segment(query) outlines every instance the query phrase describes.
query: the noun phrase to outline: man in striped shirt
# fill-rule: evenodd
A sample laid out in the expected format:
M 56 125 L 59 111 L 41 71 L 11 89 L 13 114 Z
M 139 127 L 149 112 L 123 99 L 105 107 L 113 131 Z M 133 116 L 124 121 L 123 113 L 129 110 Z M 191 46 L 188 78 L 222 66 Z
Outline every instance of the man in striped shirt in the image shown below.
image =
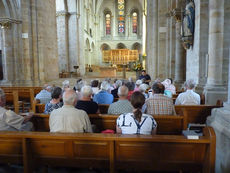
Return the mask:
M 152 87 L 153 93 L 152 93 L 153 95 L 154 96 L 147 100 L 146 99 L 146 104 L 145 102 L 146 107 L 145 111 L 147 114 L 156 115 L 176 115 L 175 110 L 172 99 L 164 95 L 164 89 L 165 91 L 164 85 L 159 82 L 155 82 Z

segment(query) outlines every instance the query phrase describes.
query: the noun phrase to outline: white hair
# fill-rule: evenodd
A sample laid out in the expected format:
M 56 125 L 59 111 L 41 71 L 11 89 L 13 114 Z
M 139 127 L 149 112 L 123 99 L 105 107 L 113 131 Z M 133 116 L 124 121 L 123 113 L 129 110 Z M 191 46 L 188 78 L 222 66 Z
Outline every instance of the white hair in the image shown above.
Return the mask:
M 140 86 L 142 84 L 142 80 L 137 80 L 135 84 L 138 86 Z
M 120 86 L 118 89 L 118 96 L 128 96 L 129 89 L 127 88 L 129 87 L 124 86 Z
M 86 85 L 82 87 L 81 90 L 82 96 L 87 97 L 91 96 L 93 93 L 93 91 L 91 87 L 92 86 Z
M 103 81 L 101 84 L 101 90 L 103 90 L 108 91 L 110 87 L 109 83 L 107 81 Z
M 195 80 L 191 79 L 190 79 L 188 80 L 184 83 L 184 85 L 185 87 L 191 89 L 195 88 L 196 84 Z
M 116 83 L 117 88 L 118 87 L 122 86 L 122 81 L 121 80 L 117 80 Z
M 144 83 L 145 84 L 141 84 L 139 88 L 140 92 L 145 92 L 149 87 L 149 85 L 148 85 Z
M 73 90 L 68 90 L 64 92 L 63 95 L 63 100 L 64 104 L 69 105 L 74 105 L 75 100 L 76 102 L 77 96 L 77 95 L 75 91 Z
M 69 80 L 66 80 L 62 82 L 63 86 L 63 88 L 68 88 L 69 86 L 69 82 L 70 84 Z
M 81 89 L 86 83 L 86 82 L 81 80 L 80 82 L 79 80 L 79 82 L 75 84 L 75 88 L 77 91 L 81 91 Z

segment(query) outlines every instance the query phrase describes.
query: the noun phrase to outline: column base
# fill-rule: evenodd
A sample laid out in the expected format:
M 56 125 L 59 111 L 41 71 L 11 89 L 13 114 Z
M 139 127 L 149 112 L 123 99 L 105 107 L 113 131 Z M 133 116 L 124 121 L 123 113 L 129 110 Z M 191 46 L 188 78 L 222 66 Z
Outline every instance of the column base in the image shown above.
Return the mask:
M 211 116 L 208 117 L 206 122 L 208 126 L 210 126 L 214 128 L 216 135 L 216 159 L 215 172 L 228 173 L 230 172 L 230 161 L 229 163 L 230 157 L 230 149 L 229 151 L 230 145 L 230 127 L 229 129 L 230 121 L 230 104 L 224 103 L 224 107 L 222 108 L 216 108 L 212 110 Z
M 226 101 L 228 96 L 227 87 L 222 85 L 206 85 L 203 92 L 205 96 L 205 104 L 211 105 L 215 105 L 217 101 L 218 100 L 222 100 L 223 102 Z

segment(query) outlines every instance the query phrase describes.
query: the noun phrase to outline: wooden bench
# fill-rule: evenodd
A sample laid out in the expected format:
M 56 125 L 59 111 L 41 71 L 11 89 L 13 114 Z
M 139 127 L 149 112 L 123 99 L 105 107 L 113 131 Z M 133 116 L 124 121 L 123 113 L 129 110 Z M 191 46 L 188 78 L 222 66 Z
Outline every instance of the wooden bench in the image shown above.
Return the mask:
M 176 105 L 175 108 L 177 114 L 179 114 L 183 111 L 184 112 L 186 112 L 187 116 L 187 123 L 205 123 L 208 116 L 211 115 L 211 110 L 214 108 L 218 108 L 221 106 L 211 105 Z
M 37 102 L 34 98 L 32 106 L 32 111 L 35 113 L 44 113 L 45 109 L 45 104 L 37 103 Z
M 216 140 L 214 130 L 210 127 L 205 127 L 203 133 L 205 134 L 197 140 L 190 140 L 181 135 L 131 135 L 109 134 L 77 133 L 65 133 L 31 132 L 0 132 L 0 163 L 19 163 L 23 162 L 25 173 L 32 173 L 36 167 L 44 166 L 67 167 L 77 167 L 109 169 L 109 173 L 119 172 L 122 170 L 137 171 L 135 170 L 164 171 L 187 171 L 209 173 L 214 173 L 215 167 L 215 144 Z
M 111 104 L 98 104 L 98 107 L 101 114 L 107 114 L 108 113 L 108 109 L 110 105 Z
M 157 134 L 181 134 L 182 130 L 186 129 L 187 127 L 187 115 L 185 114 L 183 115 L 178 116 L 160 115 L 155 115 L 153 116 L 157 123 L 158 124 L 157 129 Z M 96 125 L 98 132 L 108 129 L 116 130 L 116 120 L 118 116 L 117 115 L 93 114 L 89 114 L 89 116 L 91 123 L 92 124 Z M 50 131 L 49 126 L 49 115 L 43 114 L 35 114 L 31 121 L 32 121 L 34 125 L 35 131 L 47 132 Z
M 22 109 L 24 109 L 21 111 L 25 112 L 24 111 L 25 106 L 23 105 L 28 105 L 27 108 L 27 112 L 30 109 L 32 109 L 32 106 L 35 95 L 40 92 L 42 88 L 40 87 L 7 87 L 1 86 L 1 87 L 4 91 L 6 93 L 14 93 L 12 92 L 17 91 L 18 93 L 18 100 L 22 102 L 22 103 L 19 104 L 22 105 Z
M 18 114 L 19 112 L 19 103 L 20 105 L 18 98 L 18 91 L 14 91 L 10 92 L 5 92 L 6 104 L 6 108 L 9 109 L 13 109 L 14 111 L 14 112 Z

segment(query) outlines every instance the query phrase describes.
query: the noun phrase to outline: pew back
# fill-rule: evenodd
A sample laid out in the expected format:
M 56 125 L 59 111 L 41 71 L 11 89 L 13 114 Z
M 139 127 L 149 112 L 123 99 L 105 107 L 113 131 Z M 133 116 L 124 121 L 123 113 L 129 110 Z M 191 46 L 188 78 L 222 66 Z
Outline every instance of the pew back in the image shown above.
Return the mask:
M 198 140 L 189 140 L 180 135 L 131 135 L 109 134 L 77 133 L 64 133 L 30 132 L 0 132 L 0 163 L 4 163 L 8 159 L 8 163 L 21 162 L 23 159 L 24 171 L 26 173 L 33 172 L 34 168 L 37 166 L 43 165 L 73 167 L 90 167 L 109 169 L 111 173 L 117 170 L 132 170 L 175 171 L 188 171 L 210 173 L 214 173 L 215 163 L 215 135 L 214 130 L 210 127 L 206 127 L 204 130 L 204 135 Z
M 187 128 L 187 115 L 185 114 L 180 116 L 159 115 L 157 115 L 153 116 L 157 123 L 157 134 L 181 134 L 182 130 Z M 116 115 L 95 114 L 94 114 L 89 114 L 89 116 L 91 123 L 92 124 L 96 125 L 98 133 L 99 132 L 108 129 L 116 130 L 116 120 L 118 116 Z M 43 114 L 35 114 L 33 118 L 32 117 L 32 121 L 34 125 L 35 131 L 49 131 L 49 115 Z
M 186 112 L 187 114 L 187 123 L 205 123 L 208 116 L 211 115 L 211 111 L 213 108 L 217 108 L 221 106 L 211 105 L 176 105 L 175 108 L 177 114 L 178 114 L 182 112 Z

